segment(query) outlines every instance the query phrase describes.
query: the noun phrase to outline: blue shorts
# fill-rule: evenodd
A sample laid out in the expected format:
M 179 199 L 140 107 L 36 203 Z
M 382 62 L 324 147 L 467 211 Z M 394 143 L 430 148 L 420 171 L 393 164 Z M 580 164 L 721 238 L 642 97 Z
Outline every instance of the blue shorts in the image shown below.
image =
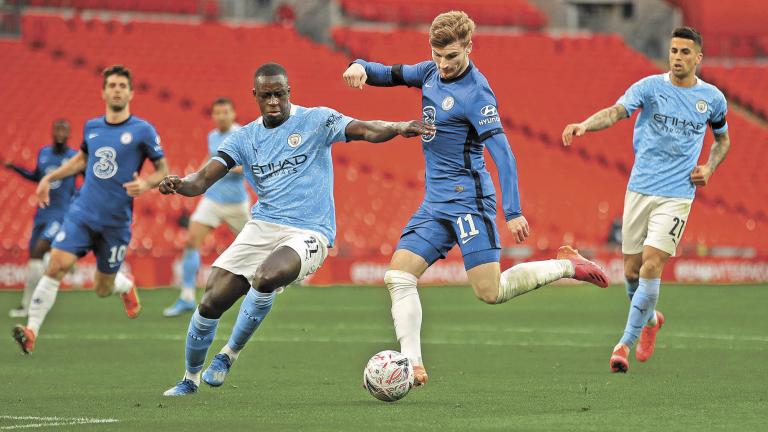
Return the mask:
M 33 250 L 38 241 L 44 240 L 50 243 L 53 243 L 55 237 L 59 231 L 62 225 L 60 220 L 51 220 L 49 221 L 35 221 L 29 243 L 29 251 Z
M 489 196 L 481 199 L 466 200 L 443 203 L 437 203 L 424 201 L 403 230 L 397 249 L 406 249 L 422 257 L 430 266 L 439 259 L 444 258 L 456 243 L 461 248 L 465 269 L 468 270 L 481 264 L 500 261 L 500 248 L 499 237 L 495 222 L 496 212 L 495 196 Z
M 61 229 L 54 240 L 52 247 L 74 254 L 80 258 L 92 250 L 96 258 L 98 271 L 102 273 L 113 274 L 119 270 L 124 260 L 131 237 L 130 225 L 118 227 L 92 227 L 67 216 Z

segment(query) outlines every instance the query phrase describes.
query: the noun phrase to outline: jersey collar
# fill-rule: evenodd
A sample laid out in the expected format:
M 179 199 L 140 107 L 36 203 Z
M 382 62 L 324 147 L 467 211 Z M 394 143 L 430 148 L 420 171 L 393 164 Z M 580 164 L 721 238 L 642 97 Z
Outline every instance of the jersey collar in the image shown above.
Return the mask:
M 127 119 L 119 123 L 111 123 L 107 122 L 106 117 L 107 116 L 103 116 L 103 120 L 106 125 L 112 127 L 121 126 L 125 124 L 131 120 L 133 115 L 131 113 Z
M 441 83 L 447 83 L 445 84 L 452 83 L 458 81 L 462 79 L 470 73 L 473 68 L 473 65 L 471 61 L 470 61 L 467 67 L 464 72 L 463 72 L 458 76 L 450 79 L 446 79 L 440 78 Z

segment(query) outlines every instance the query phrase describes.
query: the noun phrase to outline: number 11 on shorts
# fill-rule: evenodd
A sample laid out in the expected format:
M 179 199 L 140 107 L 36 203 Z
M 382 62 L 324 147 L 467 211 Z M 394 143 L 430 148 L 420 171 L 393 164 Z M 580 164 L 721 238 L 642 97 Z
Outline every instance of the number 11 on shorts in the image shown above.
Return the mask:
M 460 239 L 464 239 L 469 236 L 473 236 L 479 234 L 479 230 L 476 229 L 473 219 L 471 214 L 466 214 L 463 218 L 461 217 L 457 218 L 456 222 L 459 228 L 460 232 Z M 466 221 L 469 227 L 470 231 L 466 232 L 463 221 Z

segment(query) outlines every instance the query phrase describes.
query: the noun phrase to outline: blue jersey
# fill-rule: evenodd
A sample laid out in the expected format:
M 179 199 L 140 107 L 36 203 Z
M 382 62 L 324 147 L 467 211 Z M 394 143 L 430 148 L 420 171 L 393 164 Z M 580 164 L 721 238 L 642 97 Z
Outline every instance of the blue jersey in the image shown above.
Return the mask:
M 154 161 L 164 157 L 160 142 L 160 138 L 152 125 L 146 121 L 133 115 L 120 124 L 109 124 L 103 116 L 89 120 L 85 125 L 81 150 L 88 156 L 85 171 L 85 180 L 78 196 L 74 201 L 67 216 L 88 224 L 93 227 L 125 226 L 131 224 L 133 198 L 129 196 L 123 184 L 132 181 L 135 173 L 139 173 L 146 158 Z
M 225 177 L 221 179 L 213 185 L 206 191 L 205 196 L 215 202 L 222 204 L 233 204 L 240 203 L 249 199 L 244 184 L 244 174 L 229 172 Z M 219 148 L 226 138 L 241 127 L 236 124 L 226 132 L 222 132 L 217 129 L 211 131 L 208 136 L 208 148 L 210 156 L 216 156 Z
M 728 128 L 726 121 L 727 103 L 723 93 L 714 86 L 697 78 L 697 83 L 691 87 L 679 87 L 671 83 L 668 72 L 647 77 L 632 85 L 616 103 L 623 105 L 630 117 L 635 110 L 642 108 L 634 127 L 633 147 L 635 159 L 628 186 L 631 191 L 647 195 L 692 199 L 695 194 L 695 187 L 690 179 L 702 149 L 704 136 L 709 125 L 715 134 L 725 134 Z
M 218 149 L 229 157 L 232 161 L 221 161 L 230 165 L 242 165 L 247 173 L 246 177 L 259 197 L 258 201 L 252 208 L 252 219 L 316 231 L 325 236 L 332 247 L 335 237 L 336 229 L 333 190 L 333 169 L 331 153 L 331 143 L 346 141 L 345 128 L 353 119 L 326 107 L 308 108 L 292 105 L 290 117 L 282 124 L 274 128 L 265 128 L 260 118 L 235 132 Z
M 38 208 L 35 215 L 34 220 L 35 225 L 44 225 L 50 222 L 61 222 L 76 192 L 75 179 L 75 175 L 64 179 L 51 182 L 49 194 L 50 202 L 47 208 Z M 54 171 L 71 158 L 77 154 L 77 150 L 64 146 L 63 151 L 56 153 L 54 145 L 49 145 L 40 149 L 37 158 L 37 162 L 35 171 L 31 172 L 18 168 L 14 167 L 16 171 L 29 180 L 38 182 L 46 175 Z
M 387 66 L 357 59 L 356 63 L 363 65 L 368 75 L 368 83 L 377 86 L 404 85 L 421 88 L 422 94 L 422 109 L 424 122 L 436 125 L 437 133 L 421 136 L 426 165 L 426 202 L 443 203 L 458 201 L 471 201 L 482 202 L 484 197 L 495 196 L 495 188 L 485 163 L 484 152 L 486 144 L 498 168 L 503 199 L 502 204 L 507 221 L 521 214 L 516 168 L 513 154 L 505 137 L 495 96 L 486 78 L 471 62 L 460 76 L 450 79 L 442 79 L 434 61 L 427 61 L 413 65 L 401 65 Z

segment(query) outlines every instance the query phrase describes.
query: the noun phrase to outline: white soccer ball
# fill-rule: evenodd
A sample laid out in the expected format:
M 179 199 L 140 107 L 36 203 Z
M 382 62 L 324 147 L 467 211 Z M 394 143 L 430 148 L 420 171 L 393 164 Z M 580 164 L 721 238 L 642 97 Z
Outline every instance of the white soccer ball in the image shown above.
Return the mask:
M 370 394 L 381 401 L 392 402 L 399 400 L 406 396 L 414 384 L 414 372 L 411 362 L 402 354 L 396 351 L 390 350 L 386 350 L 376 354 L 370 359 L 365 367 L 363 375 L 363 384 Z

